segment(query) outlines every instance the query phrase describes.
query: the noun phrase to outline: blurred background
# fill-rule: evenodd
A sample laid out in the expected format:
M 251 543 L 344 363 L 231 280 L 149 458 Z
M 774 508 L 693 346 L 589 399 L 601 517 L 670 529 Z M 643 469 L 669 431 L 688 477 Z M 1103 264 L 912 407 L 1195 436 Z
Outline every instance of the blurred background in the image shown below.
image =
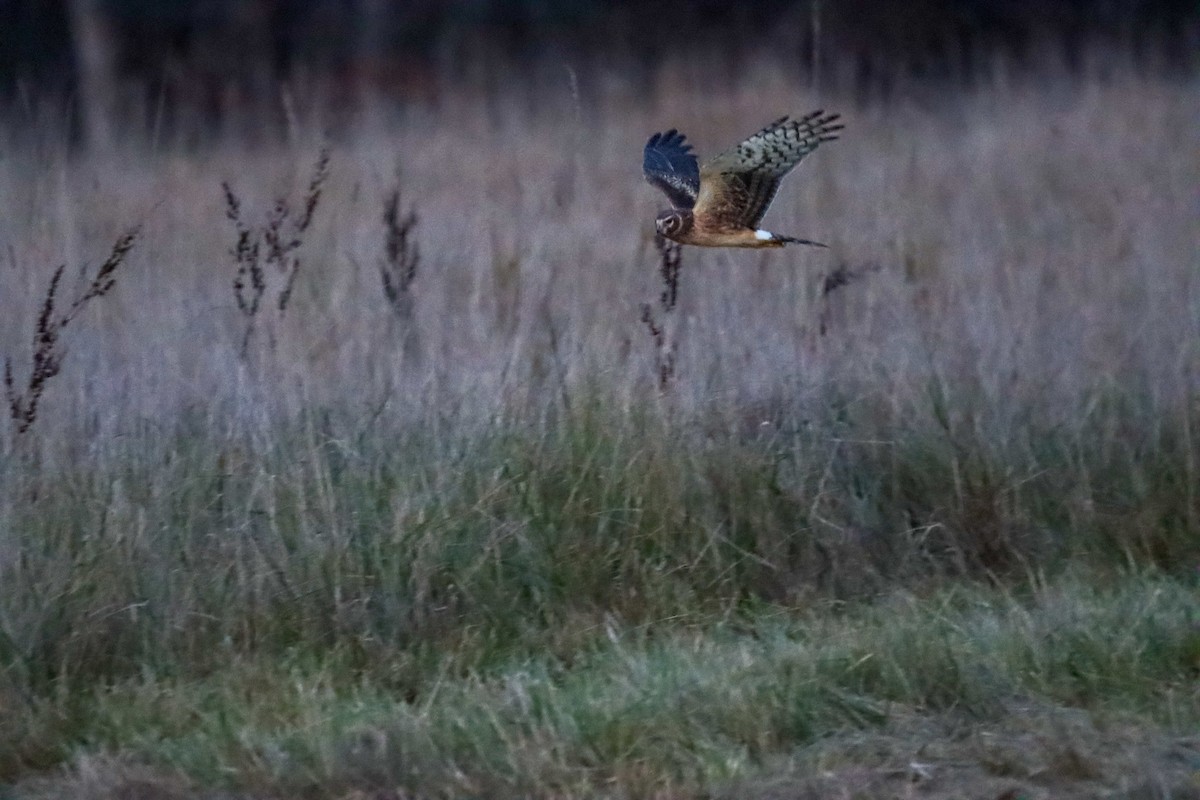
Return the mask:
M 430 111 L 459 91 L 493 95 L 496 88 L 525 86 L 536 93 L 548 79 L 560 82 L 566 64 L 577 99 L 620 86 L 643 96 L 662 64 L 697 59 L 722 66 L 732 82 L 745 61 L 770 52 L 773 62 L 816 85 L 865 97 L 927 91 L 992 77 L 998 62 L 1016 70 L 1055 61 L 1071 70 L 1118 52 L 1138 60 L 1144 68 L 1168 71 L 1188 68 L 1198 52 L 1200 5 L 1192 0 L 951 0 L 764 0 L 760 2 L 588 0 L 199 0 L 0 0 L 0 104 L 33 106 L 51 101 L 74 108 L 73 136 L 104 148 L 116 137 L 138 132 L 199 138 L 247 116 L 254 122 L 240 127 L 264 134 L 288 113 L 278 103 L 280 87 L 333 103 L 338 120 L 382 97 L 398 114 Z
M 136 416 L 174 426 L 185 410 L 203 407 L 213 420 L 285 421 L 315 406 L 419 418 L 460 400 L 484 409 L 553 406 L 590 384 L 633 402 L 654 394 L 666 358 L 680 405 L 759 417 L 761 406 L 827 405 L 830 392 L 876 392 L 923 407 L 930 382 L 955 387 L 972 419 L 988 407 L 1006 431 L 1023 400 L 1031 416 L 1073 419 L 1096 388 L 1114 383 L 1156 387 L 1161 404 L 1187 403 L 1200 376 L 1191 347 L 1197 323 L 1195 267 L 1200 4 L 1183 0 L 915 0 L 772 0 L 755 3 L 602 0 L 290 0 L 0 0 L 0 255 L 9 265 L 0 284 L 0 349 L 25 381 L 30 336 L 55 267 L 67 263 L 63 289 L 75 293 L 121 232 L 142 226 L 114 293 L 71 330 L 69 361 L 41 407 L 46 418 L 120 432 Z M 706 157 L 780 116 L 821 108 L 843 114 L 844 136 L 808 158 L 772 204 L 764 226 L 831 245 L 770 253 L 687 248 L 678 310 L 662 309 L 652 221 L 664 199 L 641 179 L 641 147 L 652 132 L 678 127 Z M 265 270 L 263 303 L 247 305 L 239 236 L 264 237 L 312 199 L 293 271 Z M 644 320 L 647 303 L 669 330 L 661 340 Z

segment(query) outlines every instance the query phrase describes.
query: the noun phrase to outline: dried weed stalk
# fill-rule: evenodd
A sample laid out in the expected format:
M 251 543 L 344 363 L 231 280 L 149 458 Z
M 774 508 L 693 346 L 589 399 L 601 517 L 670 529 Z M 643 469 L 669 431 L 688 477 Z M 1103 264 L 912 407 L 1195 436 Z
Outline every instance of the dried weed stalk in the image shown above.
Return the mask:
M 841 263 L 823 278 L 821 283 L 820 308 L 818 316 L 819 336 L 827 335 L 832 310 L 831 305 L 831 296 L 840 289 L 872 273 L 879 271 L 881 267 L 877 264 L 869 264 L 856 268 L 851 268 L 847 263 Z
M 676 372 L 676 356 L 679 344 L 668 329 L 678 302 L 678 287 L 681 259 L 681 245 L 656 234 L 655 247 L 659 254 L 659 270 L 663 285 L 658 304 L 662 318 L 656 317 L 651 303 L 643 303 L 641 319 L 646 326 L 655 347 L 655 362 L 659 393 L 666 394 L 674 383 Z
M 401 213 L 401 192 L 398 183 L 385 199 L 383 221 L 385 229 L 384 256 L 379 265 L 383 289 L 386 299 L 399 319 L 406 323 L 411 319 L 413 311 L 412 289 L 420 261 L 420 250 L 413 237 L 418 218 L 415 208 L 410 208 L 405 214 Z
M 378 263 L 384 295 L 394 314 L 390 328 L 394 332 L 398 325 L 402 352 L 406 360 L 418 361 L 421 353 L 418 330 L 413 323 L 415 299 L 415 282 L 420 262 L 420 252 L 414 236 L 419 216 L 413 206 L 402 213 L 401 190 L 398 175 L 395 185 L 385 199 L 382 220 L 384 228 L 383 256 Z
M 28 378 L 23 389 L 18 390 L 11 359 L 5 357 L 3 381 L 10 419 L 17 433 L 26 433 L 36 421 L 40 401 L 50 379 L 59 374 L 65 353 L 60 340 L 61 333 L 84 309 L 90 301 L 108 294 L 115 286 L 117 271 L 134 245 L 141 230 L 136 227 L 119 236 L 108 255 L 84 291 L 61 313 L 57 310 L 58 296 L 65 265 L 61 265 L 54 271 L 37 319 L 33 341 L 33 353 Z
M 233 288 L 237 307 L 247 320 L 240 351 L 242 359 L 246 358 L 268 288 L 268 266 L 272 267 L 279 278 L 273 304 L 281 318 L 286 312 L 301 265 L 298 253 L 303 244 L 303 236 L 310 227 L 329 173 L 331 150 L 327 144 L 321 148 L 298 215 L 285 197 L 277 198 L 264 224 L 254 225 L 247 222 L 243 214 L 241 201 L 228 182 L 222 182 L 227 217 L 234 226 L 236 233 L 235 243 L 230 252 L 236 267 Z

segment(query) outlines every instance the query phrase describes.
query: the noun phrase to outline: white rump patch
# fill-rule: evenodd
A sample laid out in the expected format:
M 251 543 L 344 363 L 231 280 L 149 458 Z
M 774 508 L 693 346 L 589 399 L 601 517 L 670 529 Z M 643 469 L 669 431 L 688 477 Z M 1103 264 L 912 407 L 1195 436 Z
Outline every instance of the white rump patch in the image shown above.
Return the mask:
M 761 240 L 771 240 L 775 238 L 771 232 L 764 230 L 755 230 L 755 235 L 756 239 Z

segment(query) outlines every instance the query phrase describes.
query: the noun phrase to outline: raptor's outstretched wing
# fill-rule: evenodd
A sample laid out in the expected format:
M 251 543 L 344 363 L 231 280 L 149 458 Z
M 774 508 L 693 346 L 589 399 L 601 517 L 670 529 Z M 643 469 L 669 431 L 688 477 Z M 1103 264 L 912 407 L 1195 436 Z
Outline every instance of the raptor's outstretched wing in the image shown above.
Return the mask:
M 691 152 L 691 145 L 685 142 L 685 136 L 672 129 L 664 133 L 656 133 L 647 142 L 644 149 L 643 171 L 647 180 L 666 194 L 674 207 L 681 209 L 691 209 L 695 203 L 700 189 L 700 173 L 696 157 Z
M 701 169 L 701 188 L 694 209 L 697 216 L 707 218 L 713 226 L 735 228 L 756 227 L 776 194 L 783 177 L 822 142 L 836 139 L 843 125 L 836 123 L 840 116 L 817 110 L 794 121 L 784 116 L 738 144 L 707 161 Z

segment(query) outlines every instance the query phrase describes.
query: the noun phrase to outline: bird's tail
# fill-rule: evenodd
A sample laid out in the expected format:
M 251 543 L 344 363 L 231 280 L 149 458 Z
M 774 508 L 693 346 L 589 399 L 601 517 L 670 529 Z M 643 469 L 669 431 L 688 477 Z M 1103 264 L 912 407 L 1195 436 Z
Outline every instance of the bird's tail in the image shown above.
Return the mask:
M 777 234 L 773 234 L 773 241 L 777 241 L 783 244 L 799 244 L 825 248 L 829 246 L 820 242 L 799 238 Z

